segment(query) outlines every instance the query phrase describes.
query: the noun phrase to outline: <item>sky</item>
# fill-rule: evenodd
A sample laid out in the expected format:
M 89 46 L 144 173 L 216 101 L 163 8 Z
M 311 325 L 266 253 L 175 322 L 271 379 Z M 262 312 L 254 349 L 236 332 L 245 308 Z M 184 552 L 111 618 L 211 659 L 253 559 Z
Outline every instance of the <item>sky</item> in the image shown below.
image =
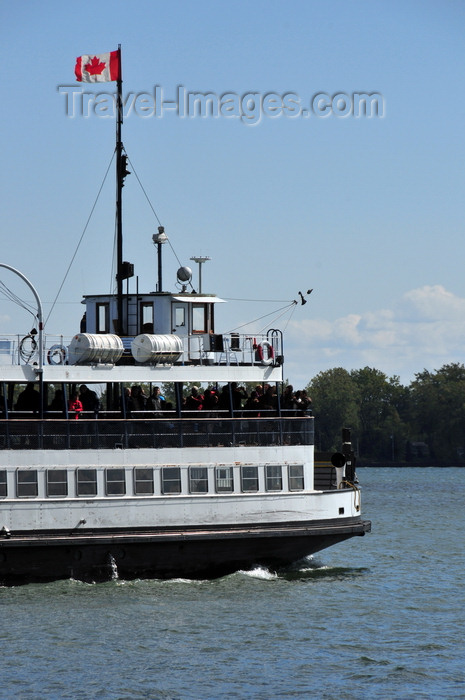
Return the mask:
M 192 266 L 196 285 L 199 271 L 191 256 L 209 256 L 202 273 L 202 289 L 229 301 L 217 309 L 216 332 L 258 332 L 268 324 L 285 332 L 285 378 L 303 388 L 317 373 L 339 366 L 349 370 L 371 366 L 408 385 L 417 373 L 464 360 L 465 334 L 464 214 L 465 4 L 454 0 L 349 1 L 344 0 L 195 2 L 81 0 L 79 4 L 50 1 L 13 3 L 0 0 L 1 261 L 22 272 L 35 287 L 43 303 L 47 333 L 70 336 L 79 331 L 82 294 L 109 293 L 114 287 L 114 174 L 111 162 L 115 141 L 115 122 L 108 108 L 115 83 L 82 86 L 73 79 L 76 56 L 122 49 L 123 96 L 127 103 L 122 138 L 132 166 L 124 188 L 124 259 L 134 263 L 139 291 L 155 290 L 158 263 L 151 237 L 161 222 L 171 242 L 164 247 L 163 287 L 174 291 L 179 264 Z M 33 317 L 0 291 L 0 335 L 29 332 Z M 215 116 L 168 108 L 179 94 L 210 93 L 217 110 Z M 0 267 L 0 281 L 24 300 L 32 300 L 28 287 L 14 274 Z M 364 112 L 356 95 L 373 95 L 378 108 Z

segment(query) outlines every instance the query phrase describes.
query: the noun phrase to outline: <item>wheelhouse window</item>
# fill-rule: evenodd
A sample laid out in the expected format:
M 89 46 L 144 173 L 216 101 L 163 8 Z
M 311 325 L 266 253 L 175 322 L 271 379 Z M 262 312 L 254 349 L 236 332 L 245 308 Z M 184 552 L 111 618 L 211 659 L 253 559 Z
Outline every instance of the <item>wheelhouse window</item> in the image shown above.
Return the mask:
M 174 310 L 174 325 L 177 327 L 185 327 L 186 325 L 186 311 L 185 307 L 176 306 Z
M 259 487 L 258 480 L 258 466 L 241 466 L 241 490 L 244 492 L 257 492 Z
M 16 473 L 17 483 L 17 497 L 36 497 L 38 494 L 38 483 L 37 470 L 28 470 L 18 469 Z
M 46 475 L 46 483 L 47 497 L 68 496 L 68 481 L 67 470 L 63 469 L 57 470 L 47 470 Z
M 134 468 L 134 491 L 135 495 L 154 495 L 154 487 L 153 468 Z
M 282 490 L 282 470 L 281 465 L 266 465 L 265 470 L 265 486 L 267 491 L 277 491 Z
M 7 474 L 6 470 L 0 470 L 0 497 L 6 497 L 7 495 Z
M 189 489 L 190 493 L 208 493 L 208 471 L 207 467 L 189 467 Z
M 233 467 L 216 467 L 215 473 L 216 479 L 216 491 L 220 493 L 221 492 L 233 492 Z
M 77 485 L 77 496 L 93 496 L 97 495 L 97 474 L 96 469 L 91 469 L 79 468 L 76 475 Z
M 303 465 L 289 465 L 288 473 L 289 483 L 289 490 L 291 491 L 304 490 L 304 474 Z
M 162 494 L 176 494 L 181 493 L 181 476 L 179 467 L 163 467 L 161 471 L 162 481 Z
M 96 333 L 109 333 L 109 303 L 96 303 Z
M 192 306 L 192 329 L 194 333 L 207 333 L 207 304 L 195 304 L 195 302 Z
M 142 333 L 149 333 L 153 334 L 154 330 L 154 307 L 152 302 L 140 302 L 140 327 Z
M 126 491 L 125 470 L 120 468 L 109 468 L 105 470 L 105 487 L 106 495 L 113 496 L 125 495 Z

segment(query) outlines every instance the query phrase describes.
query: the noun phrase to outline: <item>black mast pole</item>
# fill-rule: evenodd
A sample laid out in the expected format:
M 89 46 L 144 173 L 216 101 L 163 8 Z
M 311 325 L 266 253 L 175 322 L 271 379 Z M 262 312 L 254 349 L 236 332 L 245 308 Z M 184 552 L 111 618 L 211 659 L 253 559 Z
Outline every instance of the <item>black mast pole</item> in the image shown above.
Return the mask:
M 123 113 L 122 104 L 122 73 L 121 46 L 119 43 L 118 48 L 119 74 L 117 82 L 117 104 L 116 147 L 116 222 L 117 246 L 117 327 L 114 331 L 120 335 L 124 335 L 123 318 L 123 250 L 122 227 L 122 192 L 124 177 L 123 173 L 122 134 Z

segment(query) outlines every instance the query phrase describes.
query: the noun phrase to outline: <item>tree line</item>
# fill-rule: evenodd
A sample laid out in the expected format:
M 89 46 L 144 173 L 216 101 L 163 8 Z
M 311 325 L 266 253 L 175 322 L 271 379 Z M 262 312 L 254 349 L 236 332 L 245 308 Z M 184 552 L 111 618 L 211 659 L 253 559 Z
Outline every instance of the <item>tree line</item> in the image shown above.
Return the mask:
M 379 370 L 370 367 L 349 371 L 339 367 L 321 372 L 310 381 L 306 388 L 312 399 L 313 414 L 315 418 L 315 449 L 321 451 L 332 451 L 341 449 L 341 431 L 343 427 L 351 428 L 353 445 L 360 462 L 428 464 L 433 465 L 465 465 L 465 365 L 453 362 L 431 372 L 426 370 L 415 375 L 415 379 L 407 386 L 402 386 L 397 376 L 389 377 Z

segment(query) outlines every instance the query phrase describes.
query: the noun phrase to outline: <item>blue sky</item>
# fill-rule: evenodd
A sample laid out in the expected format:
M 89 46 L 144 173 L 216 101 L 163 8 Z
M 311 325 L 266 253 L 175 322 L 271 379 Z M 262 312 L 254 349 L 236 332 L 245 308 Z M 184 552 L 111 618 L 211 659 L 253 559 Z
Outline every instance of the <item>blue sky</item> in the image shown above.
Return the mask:
M 152 93 L 158 84 L 167 99 L 173 99 L 179 84 L 188 92 L 299 96 L 305 108 L 316 94 L 378 93 L 383 99 L 383 117 L 327 116 L 264 116 L 254 125 L 239 117 L 183 117 L 167 110 L 162 117 L 131 114 L 125 120 L 123 135 L 125 148 L 179 259 L 186 265 L 194 254 L 212 257 L 203 269 L 203 290 L 225 298 L 250 300 L 223 304 L 217 314 L 217 331 L 227 331 L 282 307 L 310 288 L 315 289 L 305 306 L 298 305 L 275 324 L 286 331 L 285 375 L 295 386 L 304 385 L 319 371 L 338 366 L 351 370 L 370 365 L 408 384 L 417 372 L 464 360 L 465 333 L 464 216 L 464 141 L 465 5 L 461 2 L 351 2 L 332 0 L 317 2 L 107 2 L 0 2 L 0 30 L 2 251 L 0 261 L 21 270 L 37 288 L 48 314 L 82 234 L 114 149 L 114 120 L 95 115 L 67 117 L 61 86 L 74 86 L 75 57 L 123 47 L 123 94 Z M 112 287 L 112 256 L 114 236 L 114 177 L 111 171 L 46 329 L 50 333 L 74 334 L 79 328 L 82 294 L 108 292 Z M 158 224 L 133 174 L 124 187 L 125 258 L 134 263 L 140 291 L 155 289 L 157 264 L 151 237 Z M 0 334 L 30 331 L 30 316 L 0 297 Z M 164 286 L 173 289 L 178 262 L 167 246 L 164 263 Z M 28 292 L 4 270 L 0 278 L 24 298 Z M 113 84 L 85 86 L 88 92 L 111 92 Z

